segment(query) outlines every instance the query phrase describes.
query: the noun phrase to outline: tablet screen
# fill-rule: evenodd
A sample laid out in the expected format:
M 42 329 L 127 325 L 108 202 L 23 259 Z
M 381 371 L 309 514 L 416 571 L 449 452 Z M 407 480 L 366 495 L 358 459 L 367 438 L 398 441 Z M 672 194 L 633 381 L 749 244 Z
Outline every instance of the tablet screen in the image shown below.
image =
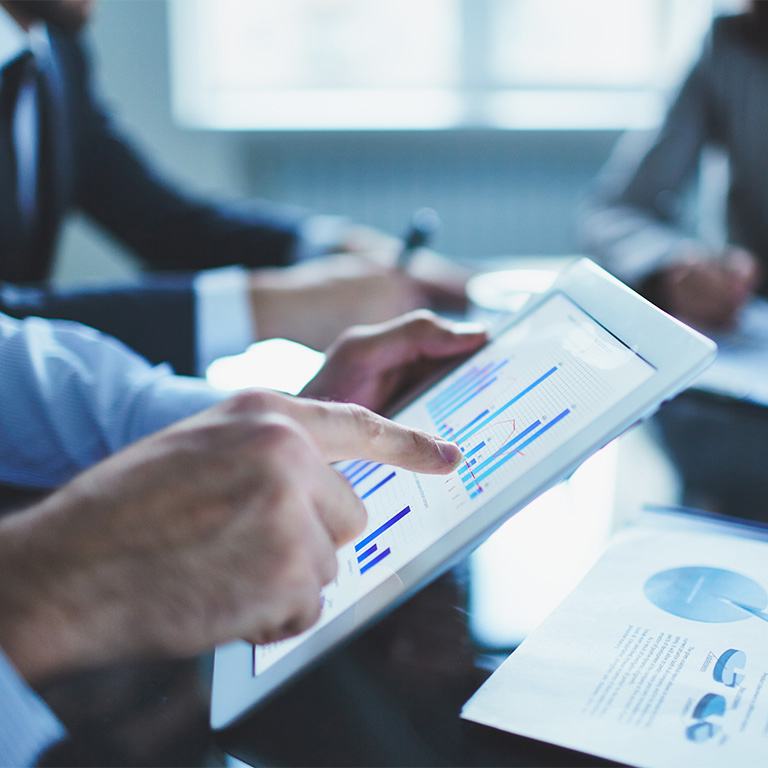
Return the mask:
M 395 467 L 364 461 L 345 461 L 336 465 L 365 503 L 369 517 L 365 533 L 338 551 L 338 577 L 323 590 L 321 620 L 300 636 L 253 649 L 252 674 L 256 677 L 460 524 L 476 510 L 534 468 L 560 446 L 650 378 L 656 369 L 615 337 L 562 293 L 555 292 L 499 335 L 492 342 L 396 415 L 395 420 L 442 436 L 458 443 L 464 454 L 463 464 L 449 476 L 418 475 Z

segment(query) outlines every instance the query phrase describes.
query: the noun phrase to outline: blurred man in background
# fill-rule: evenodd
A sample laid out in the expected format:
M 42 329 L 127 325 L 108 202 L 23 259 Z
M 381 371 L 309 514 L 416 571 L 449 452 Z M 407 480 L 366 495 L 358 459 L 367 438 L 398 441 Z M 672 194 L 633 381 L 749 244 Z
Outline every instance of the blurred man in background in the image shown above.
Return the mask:
M 418 307 L 440 305 L 463 306 L 465 274 L 443 259 L 414 276 L 394 268 L 399 241 L 367 227 L 351 226 L 339 219 L 260 201 L 221 204 L 196 198 L 160 177 L 121 132 L 93 92 L 88 53 L 80 34 L 93 12 L 95 0 L 0 0 L 0 282 L 0 309 L 14 316 L 37 315 L 78 320 L 114 335 L 155 362 L 170 361 L 179 373 L 202 373 L 211 359 L 239 352 L 256 339 L 282 336 L 323 350 L 345 327 L 358 322 L 378 322 Z M 48 286 L 62 222 L 75 210 L 83 213 L 132 250 L 144 268 L 172 273 L 145 277 L 138 286 L 63 291 Z

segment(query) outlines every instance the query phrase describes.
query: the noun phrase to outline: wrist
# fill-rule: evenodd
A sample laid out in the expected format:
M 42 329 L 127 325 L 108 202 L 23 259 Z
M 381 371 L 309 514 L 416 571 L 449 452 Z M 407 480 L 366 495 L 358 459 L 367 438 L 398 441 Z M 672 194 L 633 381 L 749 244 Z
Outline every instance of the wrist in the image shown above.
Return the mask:
M 72 503 L 69 488 L 65 487 L 35 507 L 9 516 L 0 522 L 0 646 L 22 676 L 32 684 L 72 669 L 98 663 L 91 653 L 90 637 L 96 634 L 89 628 L 87 602 L 95 574 L 89 571 L 90 550 L 85 545 L 82 527 L 67 524 L 76 518 L 68 513 Z M 87 501 L 79 499 L 80 512 Z
M 0 646 L 22 676 L 32 683 L 58 671 L 62 646 L 58 639 L 58 621 L 54 619 L 50 610 L 45 576 L 46 564 L 50 562 L 49 553 L 45 553 L 45 544 L 34 535 L 40 510 L 36 507 L 31 510 L 11 515 L 0 523 Z

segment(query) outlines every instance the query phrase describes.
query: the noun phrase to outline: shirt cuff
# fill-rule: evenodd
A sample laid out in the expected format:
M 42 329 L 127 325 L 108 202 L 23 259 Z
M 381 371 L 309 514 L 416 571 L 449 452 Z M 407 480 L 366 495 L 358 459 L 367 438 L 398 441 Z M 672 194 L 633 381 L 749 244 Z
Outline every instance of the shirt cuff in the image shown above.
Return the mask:
M 34 764 L 41 753 L 66 735 L 64 727 L 42 700 L 22 679 L 4 655 L 0 651 L 0 766 L 25 766 Z
M 350 222 L 347 217 L 342 216 L 313 214 L 305 218 L 300 225 L 294 252 L 294 261 L 297 262 L 327 254 L 337 250 L 342 242 L 344 230 L 349 226 Z
M 218 358 L 243 352 L 255 339 L 255 326 L 250 303 L 248 288 L 248 270 L 238 265 L 216 269 L 206 270 L 197 274 L 193 280 L 195 303 L 196 358 L 198 375 L 204 376 L 209 365 Z

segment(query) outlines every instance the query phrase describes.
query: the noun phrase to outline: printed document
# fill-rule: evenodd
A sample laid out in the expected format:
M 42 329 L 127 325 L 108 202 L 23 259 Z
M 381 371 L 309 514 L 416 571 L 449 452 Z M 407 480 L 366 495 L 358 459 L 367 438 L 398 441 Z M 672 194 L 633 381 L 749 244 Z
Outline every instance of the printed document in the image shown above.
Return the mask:
M 611 547 L 565 601 L 520 646 L 465 705 L 462 717 L 488 726 L 644 768 L 768 766 L 768 543 L 732 535 L 641 530 L 627 532 Z

